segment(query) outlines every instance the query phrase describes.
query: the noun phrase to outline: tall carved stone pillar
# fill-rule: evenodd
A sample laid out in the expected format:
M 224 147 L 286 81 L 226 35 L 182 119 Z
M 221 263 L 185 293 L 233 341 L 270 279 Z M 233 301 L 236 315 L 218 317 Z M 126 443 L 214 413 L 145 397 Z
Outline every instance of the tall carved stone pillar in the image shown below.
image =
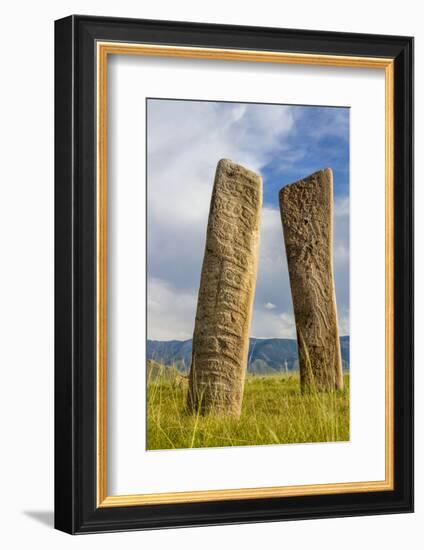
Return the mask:
M 343 381 L 333 268 L 333 177 L 331 169 L 323 169 L 306 178 L 285 186 L 280 190 L 279 199 L 296 324 L 301 384 L 303 390 L 315 388 L 319 391 L 343 389 Z
M 218 162 L 210 207 L 205 252 L 201 276 L 193 340 L 192 362 L 189 380 L 188 410 L 204 414 L 210 412 L 229 414 L 239 417 L 241 409 L 248 355 L 250 325 L 257 270 L 260 219 L 262 202 L 262 180 L 256 173 L 225 159 Z

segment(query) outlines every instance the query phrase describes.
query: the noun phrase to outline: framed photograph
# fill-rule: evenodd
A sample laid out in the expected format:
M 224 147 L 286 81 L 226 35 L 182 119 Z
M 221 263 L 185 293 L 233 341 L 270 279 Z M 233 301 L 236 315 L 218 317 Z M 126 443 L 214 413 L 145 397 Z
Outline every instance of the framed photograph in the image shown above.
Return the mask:
M 409 512 L 413 504 L 413 38 L 403 37 L 79 16 L 71 16 L 55 22 L 55 526 L 71 534 L 125 530 Z

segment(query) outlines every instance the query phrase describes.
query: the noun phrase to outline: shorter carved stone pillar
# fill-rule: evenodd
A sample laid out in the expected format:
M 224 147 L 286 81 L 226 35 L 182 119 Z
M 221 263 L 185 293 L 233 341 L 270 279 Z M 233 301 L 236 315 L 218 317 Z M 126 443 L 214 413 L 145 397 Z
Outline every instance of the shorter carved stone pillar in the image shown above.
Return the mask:
M 241 411 L 249 343 L 249 333 L 257 270 L 260 218 L 262 202 L 262 180 L 256 173 L 225 159 L 218 162 L 210 207 L 205 250 L 199 292 L 193 339 L 192 361 L 189 380 L 188 410 L 203 413 L 214 412 L 239 416 Z
M 301 384 L 302 389 L 331 390 L 343 388 L 343 379 L 333 269 L 333 177 L 331 169 L 323 169 L 306 178 L 285 186 L 280 190 L 279 199 L 296 324 Z

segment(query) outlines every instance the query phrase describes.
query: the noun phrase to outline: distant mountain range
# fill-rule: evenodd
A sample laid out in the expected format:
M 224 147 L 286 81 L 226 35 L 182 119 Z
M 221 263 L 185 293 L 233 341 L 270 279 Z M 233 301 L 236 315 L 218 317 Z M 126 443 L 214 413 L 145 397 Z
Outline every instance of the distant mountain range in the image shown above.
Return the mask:
M 297 341 L 293 339 L 286 339 L 276 338 L 264 339 L 250 338 L 248 361 L 248 372 L 254 374 L 269 374 L 288 371 L 297 370 L 298 366 Z M 181 341 L 176 340 L 166 341 L 147 340 L 147 359 L 153 360 L 168 366 L 174 365 L 182 372 L 188 372 L 191 364 L 192 346 L 192 339 Z M 350 358 L 349 349 L 349 336 L 342 336 L 340 339 L 342 360 L 344 369 L 348 371 Z

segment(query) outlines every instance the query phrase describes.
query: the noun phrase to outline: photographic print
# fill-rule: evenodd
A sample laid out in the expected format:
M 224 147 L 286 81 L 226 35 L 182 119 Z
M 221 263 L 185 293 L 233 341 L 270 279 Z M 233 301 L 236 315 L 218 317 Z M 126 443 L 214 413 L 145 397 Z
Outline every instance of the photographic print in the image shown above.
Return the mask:
M 334 107 L 162 99 L 146 99 L 147 137 L 147 450 L 333 442 L 349 440 L 349 107 Z

